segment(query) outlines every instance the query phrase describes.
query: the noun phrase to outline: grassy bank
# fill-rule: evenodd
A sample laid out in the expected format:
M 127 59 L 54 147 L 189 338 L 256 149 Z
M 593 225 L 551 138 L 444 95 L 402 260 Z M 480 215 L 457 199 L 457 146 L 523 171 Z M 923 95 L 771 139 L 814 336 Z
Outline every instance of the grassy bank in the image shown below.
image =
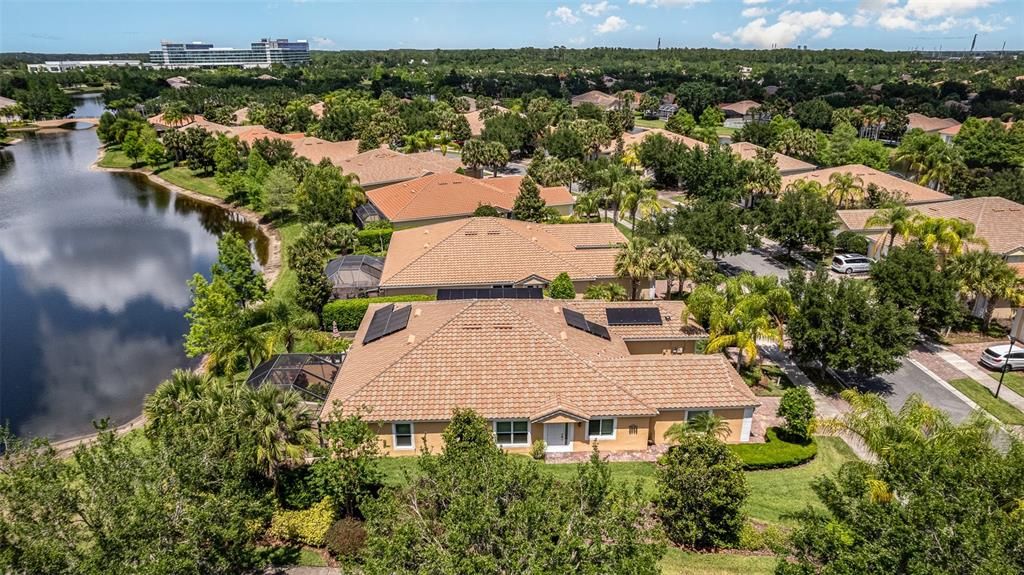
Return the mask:
M 227 200 L 227 195 L 218 185 L 212 176 L 197 175 L 190 168 L 179 166 L 163 168 L 153 172 L 158 176 L 173 184 L 197 193 L 223 200 Z
M 774 556 L 766 555 L 751 555 L 727 553 L 693 553 L 670 547 L 661 562 L 660 566 L 664 575 L 769 575 L 774 572 L 777 560 Z
M 964 378 L 948 381 L 954 387 L 967 396 L 984 410 L 1003 423 L 1013 425 L 1024 425 L 1024 414 L 1013 406 L 1002 399 L 995 397 L 990 390 L 972 379 Z
M 1008 387 L 1019 395 L 1024 396 L 1024 374 L 1011 372 L 1007 372 L 1003 381 L 1003 386 Z M 992 373 L 991 375 L 997 382 L 1000 378 L 1000 373 Z

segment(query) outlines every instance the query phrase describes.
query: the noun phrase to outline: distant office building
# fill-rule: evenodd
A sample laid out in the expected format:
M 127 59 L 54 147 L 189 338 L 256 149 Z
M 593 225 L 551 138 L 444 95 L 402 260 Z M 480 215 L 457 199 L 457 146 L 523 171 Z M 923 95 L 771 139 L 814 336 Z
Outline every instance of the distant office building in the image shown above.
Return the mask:
M 307 63 L 309 59 L 309 45 L 305 40 L 293 41 L 286 39 L 264 39 L 257 42 L 252 42 L 249 49 L 240 49 L 216 47 L 212 44 L 201 42 L 181 43 L 162 41 L 160 50 L 150 51 L 148 66 L 158 68 L 199 68 L 222 67 L 265 68 L 275 64 L 293 65 Z
M 96 67 L 123 66 L 124 67 L 140 67 L 142 63 L 138 60 L 67 60 L 65 61 L 46 61 L 41 64 L 31 64 L 27 65 L 28 71 L 34 73 L 43 72 L 60 73 L 73 70 Z

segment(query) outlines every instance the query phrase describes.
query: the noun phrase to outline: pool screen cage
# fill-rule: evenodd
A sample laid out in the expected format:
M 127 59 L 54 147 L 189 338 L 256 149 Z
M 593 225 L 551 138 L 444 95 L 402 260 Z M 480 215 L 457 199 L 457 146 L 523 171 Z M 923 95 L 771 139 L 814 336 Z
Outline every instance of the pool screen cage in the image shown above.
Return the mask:
M 346 353 L 332 354 L 305 354 L 287 353 L 273 356 L 255 368 L 247 380 L 247 384 L 255 388 L 268 384 L 295 391 L 306 401 L 320 403 L 325 402 L 333 381 L 346 357 Z

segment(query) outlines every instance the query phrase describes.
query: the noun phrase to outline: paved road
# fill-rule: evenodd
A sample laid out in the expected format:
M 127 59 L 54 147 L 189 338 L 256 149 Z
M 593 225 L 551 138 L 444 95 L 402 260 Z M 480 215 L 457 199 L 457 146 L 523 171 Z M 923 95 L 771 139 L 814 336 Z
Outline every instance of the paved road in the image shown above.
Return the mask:
M 926 402 L 947 412 L 954 422 L 964 421 L 973 411 L 970 406 L 920 368 L 907 359 L 903 359 L 901 368 L 895 372 L 866 379 L 854 376 L 844 376 L 848 382 L 862 390 L 877 393 L 882 396 L 890 407 L 894 410 L 900 409 L 911 394 L 919 393 Z
M 752 248 L 739 254 L 721 257 L 717 261 L 719 269 L 728 276 L 734 276 L 744 271 L 749 271 L 758 276 L 774 275 L 782 279 L 788 278 L 788 268 L 782 264 L 768 257 L 768 253 L 760 248 Z

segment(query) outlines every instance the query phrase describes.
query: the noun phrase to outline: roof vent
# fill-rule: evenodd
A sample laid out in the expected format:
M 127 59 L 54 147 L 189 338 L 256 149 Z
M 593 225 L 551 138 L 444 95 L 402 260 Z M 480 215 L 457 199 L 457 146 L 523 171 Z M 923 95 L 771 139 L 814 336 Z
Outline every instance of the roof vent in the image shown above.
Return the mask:
M 428 249 L 430 245 L 429 242 L 425 242 L 423 245 L 423 247 L 424 249 Z
M 407 339 L 407 343 L 410 344 L 416 343 L 415 342 L 416 336 L 414 335 L 416 334 L 410 334 Z
M 532 242 L 537 242 L 537 238 L 536 236 L 532 236 L 531 239 Z
M 563 331 L 560 331 L 559 338 L 564 341 L 568 339 L 567 334 L 565 330 L 561 330 Z
M 422 308 L 416 308 L 414 311 L 414 317 L 420 317 L 422 313 Z

